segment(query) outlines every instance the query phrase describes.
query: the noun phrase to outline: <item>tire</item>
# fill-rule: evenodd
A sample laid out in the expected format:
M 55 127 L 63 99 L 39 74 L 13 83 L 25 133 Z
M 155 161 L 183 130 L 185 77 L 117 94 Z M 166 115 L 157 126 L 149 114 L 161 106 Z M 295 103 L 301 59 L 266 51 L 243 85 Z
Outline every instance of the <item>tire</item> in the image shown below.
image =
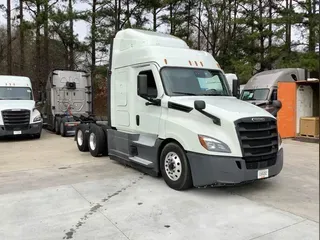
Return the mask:
M 160 156 L 160 170 L 166 184 L 171 188 L 179 191 L 188 189 L 193 186 L 192 181 L 192 177 L 190 167 L 186 155 L 184 151 L 178 144 L 174 143 L 168 143 L 163 149 Z
M 88 143 L 89 139 L 89 133 L 87 131 L 89 130 L 89 126 L 86 124 L 81 124 L 77 127 L 75 135 L 76 137 L 77 146 L 80 152 L 85 152 L 89 151 Z
M 65 118 L 62 118 L 60 122 L 60 133 L 62 137 L 66 137 L 66 132 L 65 123 L 69 121 Z
M 106 140 L 104 132 L 102 128 L 95 124 L 91 124 L 90 127 L 88 139 L 88 144 L 89 150 L 91 154 L 93 157 L 97 157 L 103 155 L 105 151 L 106 145 Z
M 55 123 L 54 127 L 55 125 L 54 129 L 56 134 L 59 135 L 60 135 L 60 118 L 56 117 L 58 118 L 55 118 L 55 119 L 54 125 Z

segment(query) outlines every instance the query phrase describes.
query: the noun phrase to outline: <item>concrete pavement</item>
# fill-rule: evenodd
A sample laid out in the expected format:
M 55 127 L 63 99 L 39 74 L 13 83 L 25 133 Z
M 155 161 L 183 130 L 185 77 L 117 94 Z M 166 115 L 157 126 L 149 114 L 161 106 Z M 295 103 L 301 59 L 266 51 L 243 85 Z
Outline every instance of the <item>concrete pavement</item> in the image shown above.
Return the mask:
M 73 138 L 63 138 L 44 131 L 42 138 L 38 140 L 0 141 L 0 210 L 0 239 L 33 239 L 79 239 L 142 240 L 165 239 L 179 240 L 186 239 L 218 239 L 257 240 L 276 239 L 307 239 L 314 240 L 319 239 L 319 159 L 318 144 L 302 143 L 289 140 L 285 141 L 285 163 L 283 171 L 275 178 L 240 187 L 196 189 L 183 192 L 174 191 L 165 185 L 163 179 L 150 177 L 130 168 L 125 167 L 107 158 L 92 158 L 89 153 L 79 153 Z

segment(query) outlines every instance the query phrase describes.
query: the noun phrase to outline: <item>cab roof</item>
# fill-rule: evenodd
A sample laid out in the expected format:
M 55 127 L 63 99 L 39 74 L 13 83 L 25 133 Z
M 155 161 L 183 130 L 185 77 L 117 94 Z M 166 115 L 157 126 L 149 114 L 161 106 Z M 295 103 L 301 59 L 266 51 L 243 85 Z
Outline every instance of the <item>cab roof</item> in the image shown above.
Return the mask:
M 127 66 L 151 62 L 156 62 L 161 67 L 170 66 L 215 69 L 221 70 L 217 62 L 212 55 L 206 52 L 190 49 L 186 42 L 181 39 L 171 35 L 144 30 L 130 29 L 126 29 L 118 32 L 114 39 L 112 64 L 113 68 L 119 68 Z

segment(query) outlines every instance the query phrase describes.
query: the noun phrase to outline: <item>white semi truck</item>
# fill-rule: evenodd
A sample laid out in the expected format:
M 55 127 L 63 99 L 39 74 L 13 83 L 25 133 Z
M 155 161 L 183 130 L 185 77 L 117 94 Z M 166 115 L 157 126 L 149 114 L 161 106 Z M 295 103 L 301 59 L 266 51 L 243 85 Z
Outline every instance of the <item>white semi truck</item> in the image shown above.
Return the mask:
M 40 112 L 36 109 L 31 80 L 27 77 L 21 76 L 13 76 L 1 75 L 0 78 L 0 137 L 20 135 L 26 135 L 31 136 L 34 138 L 40 138 L 42 129 L 42 119 L 40 115 Z
M 41 113 L 44 123 L 47 128 L 64 137 L 67 136 L 74 135 L 76 126 L 79 124 L 79 117 L 85 114 L 89 115 L 92 114 L 92 98 L 91 79 L 90 74 L 86 73 L 85 71 L 75 70 L 55 69 L 49 74 L 45 90 L 41 96 L 40 103 L 42 107 L 41 109 Z
M 75 140 L 80 151 L 89 151 L 93 157 L 105 155 L 153 176 L 162 176 L 169 187 L 179 190 L 210 185 L 233 185 L 273 177 L 281 172 L 283 165 L 283 151 L 281 139 L 277 130 L 277 121 L 270 113 L 252 104 L 240 100 L 233 96 L 227 85 L 226 76 L 210 53 L 190 49 L 184 41 L 173 36 L 147 31 L 127 29 L 118 32 L 114 38 L 111 47 L 109 77 L 107 83 L 108 121 L 97 121 L 93 118 L 89 118 L 77 127 Z

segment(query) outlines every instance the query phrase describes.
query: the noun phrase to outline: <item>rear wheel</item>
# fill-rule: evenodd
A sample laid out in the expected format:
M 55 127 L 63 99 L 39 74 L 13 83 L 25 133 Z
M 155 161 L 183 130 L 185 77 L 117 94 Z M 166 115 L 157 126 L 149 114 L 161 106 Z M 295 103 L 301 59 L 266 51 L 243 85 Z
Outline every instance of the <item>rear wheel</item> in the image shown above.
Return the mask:
M 67 121 L 67 119 L 66 118 L 62 118 L 60 122 L 60 133 L 62 137 L 66 137 L 66 129 L 65 124 Z
M 55 127 L 54 130 L 55 128 L 55 133 L 58 135 L 60 135 L 60 118 L 57 117 L 55 120 Z
M 184 190 L 188 189 L 192 187 L 192 177 L 188 160 L 184 151 L 178 144 L 174 143 L 168 143 L 163 149 L 161 153 L 160 160 L 160 170 L 163 177 L 167 185 L 171 188 L 177 190 Z
M 90 127 L 88 140 L 88 144 L 89 150 L 91 154 L 93 157 L 97 157 L 103 155 L 105 151 L 106 145 L 106 141 L 103 129 L 97 125 L 95 124 L 91 124 Z
M 87 131 L 89 130 L 89 126 L 86 124 L 81 124 L 77 127 L 76 132 L 76 138 L 77 146 L 80 152 L 85 152 L 89 150 L 88 143 L 88 137 L 89 135 Z

